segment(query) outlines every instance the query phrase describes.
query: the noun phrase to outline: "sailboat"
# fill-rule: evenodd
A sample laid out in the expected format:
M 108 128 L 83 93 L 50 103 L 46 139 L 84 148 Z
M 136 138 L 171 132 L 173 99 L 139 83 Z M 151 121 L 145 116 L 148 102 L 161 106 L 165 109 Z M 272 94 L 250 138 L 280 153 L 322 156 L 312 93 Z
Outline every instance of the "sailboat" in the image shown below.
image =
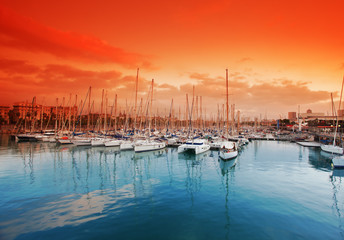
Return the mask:
M 224 160 L 230 160 L 236 158 L 238 154 L 238 149 L 235 142 L 225 141 L 221 143 L 219 151 L 219 157 Z M 226 130 L 227 140 L 228 138 L 228 128 L 229 124 L 228 117 L 229 113 L 228 96 L 228 69 L 226 69 L 226 112 L 227 116 L 226 123 Z
M 333 144 L 331 145 L 322 145 L 320 146 L 323 151 L 334 154 L 343 154 L 343 148 L 336 145 L 336 138 L 337 134 L 338 126 L 339 117 L 337 116 L 336 122 L 336 126 L 334 136 Z M 341 92 L 339 103 L 339 104 L 338 112 L 340 112 L 341 103 L 343 88 L 344 80 L 344 76 L 343 78 Z
M 151 141 L 150 137 L 151 133 L 151 115 L 152 107 L 153 93 L 154 79 L 152 79 L 151 92 L 151 105 L 146 107 L 150 107 L 149 114 L 149 123 L 148 134 L 148 138 L 147 140 L 140 143 L 135 144 L 134 149 L 135 152 L 141 152 L 152 151 L 162 149 L 166 147 L 166 143 L 161 141 Z

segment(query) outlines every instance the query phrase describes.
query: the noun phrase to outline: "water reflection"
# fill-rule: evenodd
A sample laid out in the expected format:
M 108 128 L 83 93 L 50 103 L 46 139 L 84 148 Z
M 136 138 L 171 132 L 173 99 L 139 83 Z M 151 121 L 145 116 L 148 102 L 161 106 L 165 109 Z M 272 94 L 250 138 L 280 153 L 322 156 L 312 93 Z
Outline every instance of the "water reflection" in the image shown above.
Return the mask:
M 230 227 L 230 186 L 232 181 L 234 181 L 234 169 L 238 158 L 232 159 L 234 160 L 224 161 L 220 158 L 219 159 L 219 168 L 220 166 L 222 177 L 223 175 L 222 183 L 226 192 L 225 195 L 225 215 L 226 223 L 224 227 L 226 231 L 225 238 L 225 239 L 229 239 Z
M 342 216 L 343 208 L 341 211 L 340 207 L 343 206 L 344 193 L 342 189 L 341 188 L 342 183 L 344 179 L 344 169 L 334 169 L 331 176 L 330 177 L 330 181 L 332 185 L 333 195 L 332 199 L 333 199 L 332 209 L 333 209 L 335 213 L 338 218 L 338 226 L 340 230 L 341 228 L 340 234 L 343 239 L 344 239 L 344 230 Z
M 237 158 L 234 159 L 229 161 L 224 161 L 221 159 L 219 159 L 219 164 L 221 171 L 221 172 L 223 176 L 229 172 L 229 170 L 235 166 L 237 162 Z
M 208 237 L 214 239 L 273 238 L 269 231 L 284 233 L 286 222 L 306 222 L 304 229 L 299 227 L 301 238 L 309 235 L 309 229 L 319 227 L 313 223 L 320 219 L 329 219 L 330 224 L 321 223 L 328 234 L 339 221 L 339 229 L 342 229 L 343 210 L 342 205 L 344 197 L 342 192 L 344 170 L 334 170 L 328 182 L 331 157 L 321 155 L 320 151 L 312 149 L 298 149 L 292 144 L 254 141 L 245 147 L 236 159 L 229 161 L 219 160 L 217 151 L 211 151 L 198 155 L 184 153 L 178 154 L 176 149 L 169 148 L 152 152 L 138 153 L 131 151 L 119 151 L 119 147 L 77 147 L 72 145 L 62 146 L 46 143 L 19 143 L 0 152 L 4 160 L 0 161 L 0 174 L 4 173 L 3 169 L 10 170 L 4 179 L 13 185 L 0 183 L 0 189 L 4 195 L 0 201 L 1 216 L 0 227 L 5 239 L 41 237 L 45 233 L 50 236 L 59 231 L 69 230 L 75 238 L 82 238 L 77 234 L 81 231 L 91 233 L 95 225 L 100 238 L 111 234 L 124 238 L 124 233 L 136 232 L 142 234 L 131 238 L 150 239 L 158 230 L 157 238 L 163 238 L 164 234 L 171 240 L 174 231 L 179 234 L 175 239 Z M 244 230 L 240 226 L 250 226 L 253 232 Z M 257 168 L 274 170 L 267 174 Z M 257 223 L 257 219 L 264 223 L 263 227 Z M 271 194 L 265 189 L 271 189 L 275 194 Z M 273 219 L 281 219 L 280 224 Z M 85 238 L 98 238 L 94 235 Z M 265 157 L 272 152 L 272 157 Z M 318 201 L 312 201 L 316 197 Z
M 330 171 L 331 169 L 331 164 L 333 155 L 324 152 L 319 149 L 317 149 L 311 148 L 313 149 L 308 149 L 308 158 L 309 162 L 314 168 L 325 171 Z

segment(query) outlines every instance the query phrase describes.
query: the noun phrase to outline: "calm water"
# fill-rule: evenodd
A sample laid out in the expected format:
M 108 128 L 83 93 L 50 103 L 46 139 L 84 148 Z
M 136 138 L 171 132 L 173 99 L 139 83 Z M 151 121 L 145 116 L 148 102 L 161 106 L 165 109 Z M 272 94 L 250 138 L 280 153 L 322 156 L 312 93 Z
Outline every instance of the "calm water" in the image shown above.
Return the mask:
M 213 151 L 197 156 L 178 154 L 176 150 L 169 148 L 162 151 L 136 154 L 132 151 L 119 152 L 117 148 L 105 148 L 59 147 L 54 144 L 40 143 L 16 143 L 8 141 L 7 136 L 2 136 L 0 152 L 0 239 L 251 239 L 344 239 L 344 171 L 331 171 L 331 156 L 316 149 L 306 148 L 287 142 L 255 141 L 246 146 L 236 160 L 227 163 L 219 161 L 217 152 Z

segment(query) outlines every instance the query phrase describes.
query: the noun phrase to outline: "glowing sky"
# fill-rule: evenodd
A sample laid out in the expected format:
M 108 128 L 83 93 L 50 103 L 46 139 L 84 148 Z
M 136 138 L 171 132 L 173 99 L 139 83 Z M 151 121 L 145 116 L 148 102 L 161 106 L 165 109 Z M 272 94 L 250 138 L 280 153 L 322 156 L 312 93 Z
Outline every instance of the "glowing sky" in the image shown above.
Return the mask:
M 202 97 L 208 114 L 217 112 L 217 104 L 225 103 L 225 68 L 230 70 L 230 100 L 246 116 L 259 116 L 260 113 L 269 117 L 286 117 L 287 111 L 296 111 L 299 104 L 304 111 L 310 107 L 315 112 L 330 112 L 330 91 L 338 98 L 344 71 L 344 19 L 343 14 L 344 2 L 340 0 L 324 1 L 313 0 L 283 1 L 270 0 L 204 1 L 94 1 L 0 0 L 0 105 L 8 105 L 20 101 L 30 100 L 36 95 L 38 103 L 54 104 L 56 98 L 69 97 L 70 93 L 79 95 L 81 99 L 85 97 L 88 87 L 92 85 L 92 95 L 98 105 L 102 89 L 106 89 L 111 100 L 116 92 L 122 105 L 127 100 L 130 105 L 133 101 L 136 67 L 140 68 L 139 97 L 145 98 L 151 79 L 155 80 L 154 107 L 168 108 L 173 97 L 176 108 L 185 106 L 185 93 L 192 95 L 192 85 L 197 95 Z

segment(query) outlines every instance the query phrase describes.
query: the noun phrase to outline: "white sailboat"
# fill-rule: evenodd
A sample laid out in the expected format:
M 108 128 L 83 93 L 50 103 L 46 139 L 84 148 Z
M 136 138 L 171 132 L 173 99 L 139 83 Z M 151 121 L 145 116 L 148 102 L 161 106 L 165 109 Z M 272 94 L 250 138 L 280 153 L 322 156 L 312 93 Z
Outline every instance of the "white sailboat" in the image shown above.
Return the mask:
M 222 146 L 219 151 L 219 157 L 224 160 L 229 160 L 237 157 L 238 154 L 237 145 L 235 142 L 232 142 L 226 141 L 221 144 Z
M 343 148 L 336 145 L 336 139 L 337 135 L 338 123 L 339 119 L 337 115 L 336 124 L 336 126 L 334 136 L 333 144 L 331 145 L 322 145 L 320 146 L 323 151 L 334 154 L 343 154 Z M 339 104 L 338 112 L 340 112 L 341 103 L 343 88 L 344 80 L 344 76 L 343 79 Z
M 158 141 L 154 141 L 150 140 L 151 128 L 151 115 L 152 107 L 153 93 L 154 79 L 152 79 L 151 91 L 151 95 L 150 106 L 146 106 L 149 107 L 150 107 L 149 114 L 149 121 L 148 136 L 148 140 L 138 143 L 134 145 L 134 151 L 137 152 L 141 152 L 152 151 L 162 149 L 166 147 L 166 143 L 164 142 Z
M 139 143 L 134 146 L 134 151 L 137 152 L 142 152 L 158 150 L 162 149 L 166 147 L 166 143 L 164 142 L 151 141 L 147 140 L 147 141 Z
M 219 151 L 219 155 L 221 159 L 226 160 L 230 160 L 236 158 L 238 154 L 238 148 L 235 143 L 228 141 L 224 141 L 223 143 L 222 141 L 221 147 Z M 227 140 L 228 138 L 228 128 L 229 124 L 228 117 L 229 113 L 228 98 L 228 69 L 226 69 L 226 112 L 227 116 L 226 123 L 226 130 Z

